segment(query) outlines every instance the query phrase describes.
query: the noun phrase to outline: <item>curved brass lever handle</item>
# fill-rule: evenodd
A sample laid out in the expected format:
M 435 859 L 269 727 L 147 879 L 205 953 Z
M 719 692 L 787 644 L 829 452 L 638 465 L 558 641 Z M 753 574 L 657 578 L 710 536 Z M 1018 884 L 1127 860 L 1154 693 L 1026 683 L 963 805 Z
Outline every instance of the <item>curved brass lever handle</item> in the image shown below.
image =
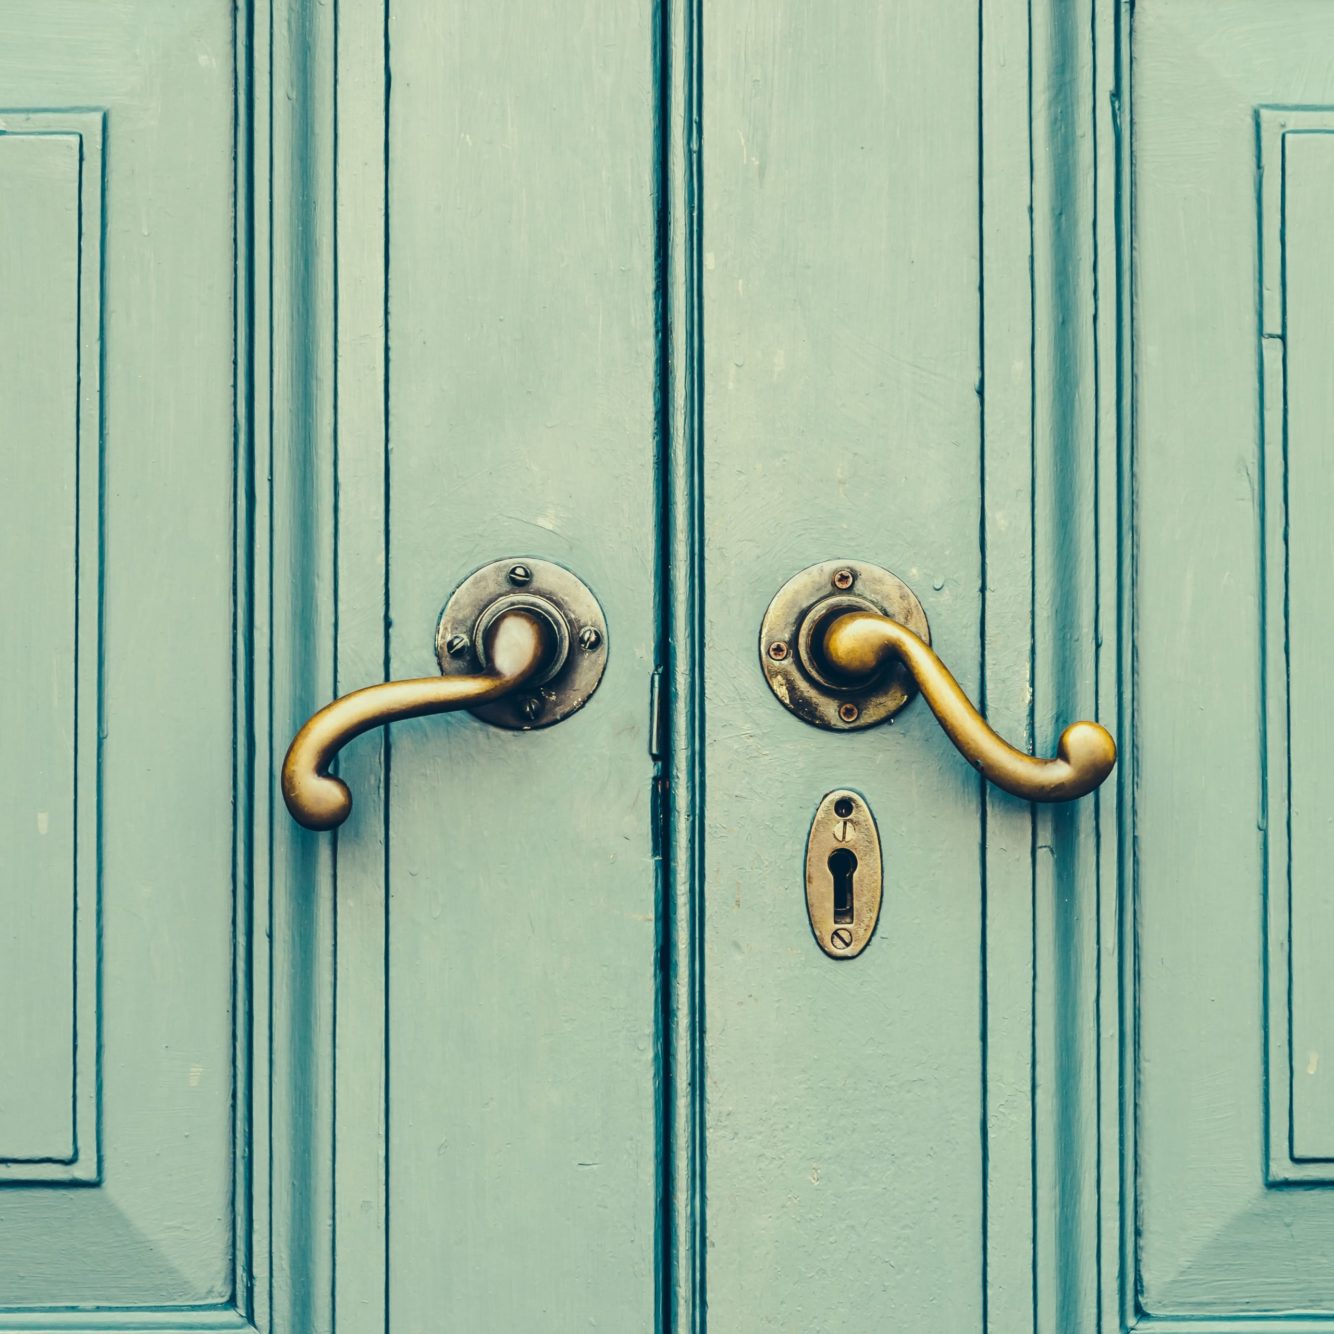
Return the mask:
M 341 697 L 314 714 L 298 732 L 287 753 L 281 772 L 282 793 L 290 814 L 307 829 L 327 830 L 344 823 L 352 809 L 352 797 L 346 785 L 327 771 L 341 748 L 360 733 L 390 722 L 439 712 L 466 709 L 504 696 L 532 680 L 551 659 L 555 646 L 555 631 L 543 617 L 516 608 L 498 615 L 487 631 L 485 649 L 486 670 L 475 674 L 402 680 L 370 686 Z
M 960 752 L 985 778 L 1008 792 L 1031 801 L 1052 802 L 1079 798 L 1104 782 L 1116 762 L 1117 752 L 1113 737 L 1099 724 L 1082 720 L 1066 727 L 1060 737 L 1056 759 L 1044 759 L 1016 750 L 991 729 L 938 656 L 921 637 L 889 616 L 858 610 L 844 613 L 828 623 L 817 649 L 828 671 L 850 683 L 865 682 L 880 674 L 890 659 L 897 658 L 906 666 L 946 734 Z

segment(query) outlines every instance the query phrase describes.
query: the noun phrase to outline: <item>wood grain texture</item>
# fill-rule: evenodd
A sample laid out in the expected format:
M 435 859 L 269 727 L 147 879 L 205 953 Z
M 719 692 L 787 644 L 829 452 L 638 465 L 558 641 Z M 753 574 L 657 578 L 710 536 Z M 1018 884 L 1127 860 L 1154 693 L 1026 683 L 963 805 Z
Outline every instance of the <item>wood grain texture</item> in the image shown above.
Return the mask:
M 758 4 L 705 9 L 703 34 L 702 323 L 703 634 L 706 792 L 702 894 L 706 1072 L 707 1302 L 711 1328 L 791 1329 L 978 1328 L 982 1313 L 981 960 L 978 785 L 925 710 L 909 709 L 892 726 L 857 735 L 822 734 L 786 714 L 768 695 L 755 658 L 759 616 L 778 585 L 813 561 L 857 556 L 893 569 L 922 596 L 940 651 L 971 692 L 978 684 L 980 600 L 978 62 L 976 6 L 844 6 L 818 13 L 806 6 Z M 875 941 L 846 966 L 823 956 L 805 928 L 802 864 L 805 831 L 822 794 L 837 786 L 861 790 L 878 816 L 885 857 L 885 900 Z
M 389 540 L 390 674 L 433 671 L 433 625 L 451 587 L 476 566 L 508 554 L 553 559 L 576 571 L 602 600 L 610 633 L 607 675 L 585 711 L 547 731 L 507 734 L 462 715 L 395 728 L 389 794 L 389 1308 L 395 1329 L 650 1329 L 654 1323 L 657 1232 L 655 870 L 647 703 L 658 635 L 652 592 L 655 556 L 654 27 L 649 6 L 575 5 L 397 5 L 389 15 Z
M 102 119 L 97 113 L 4 115 L 0 135 L 0 231 L 7 239 L 0 261 L 7 314 L 0 332 L 0 400 L 9 405 L 6 447 L 0 457 L 0 529 L 5 573 L 0 614 L 10 629 L 0 650 L 0 678 L 7 683 L 2 731 L 23 763 L 5 767 L 0 796 L 0 842 L 9 852 L 4 931 L 0 938 L 0 1011 L 9 1016 L 0 1043 L 0 1180 L 95 1180 L 99 1172 L 97 1058 L 98 758 L 100 645 L 100 414 Z
M 1313 428 L 1325 359 L 1324 308 L 1304 327 L 1301 303 L 1319 293 L 1310 208 L 1328 188 L 1328 169 L 1314 138 L 1300 146 L 1306 168 L 1289 181 L 1293 245 L 1286 290 L 1273 282 L 1267 245 L 1261 282 L 1261 234 L 1274 163 L 1256 175 L 1257 108 L 1334 105 L 1329 69 L 1304 55 L 1330 43 L 1330 13 L 1318 4 L 1288 3 L 1264 8 L 1232 5 L 1140 4 L 1134 25 L 1135 317 L 1139 774 L 1134 938 L 1138 950 L 1135 1187 L 1139 1221 L 1137 1309 L 1155 1318 L 1192 1317 L 1203 1328 L 1231 1329 L 1240 1315 L 1281 1328 L 1300 1310 L 1313 1330 L 1334 1326 L 1334 1297 L 1325 1263 L 1334 1217 L 1318 1164 L 1272 1169 L 1288 1129 L 1266 1121 L 1286 1101 L 1271 1088 L 1273 1039 L 1285 1023 L 1286 988 L 1265 973 L 1283 958 L 1264 905 L 1289 889 L 1271 854 L 1292 833 L 1292 910 L 1323 898 L 1323 824 L 1310 756 L 1324 725 L 1310 707 L 1310 684 L 1329 650 L 1322 598 L 1324 523 L 1312 520 L 1328 459 L 1323 427 Z M 1311 972 L 1323 928 L 1309 916 L 1293 956 L 1294 1041 L 1323 1007 L 1323 969 Z M 1288 773 L 1266 773 L 1276 739 L 1263 688 L 1291 691 L 1293 749 Z M 1273 390 L 1283 391 L 1283 353 L 1306 369 L 1287 386 L 1294 415 L 1282 450 L 1268 426 Z M 1312 1038 L 1293 1065 L 1293 1112 L 1306 1156 L 1313 1145 L 1299 1081 L 1322 1043 Z M 1271 324 L 1267 292 L 1276 293 L 1293 326 Z M 1282 1177 L 1304 1177 L 1305 1190 L 1283 1189 Z
M 1033 423 L 1033 663 L 1034 733 L 1039 748 L 1072 716 L 1084 717 L 1096 703 L 1101 721 L 1109 704 L 1098 698 L 1099 564 L 1106 556 L 1098 545 L 1100 463 L 1115 446 L 1115 433 L 1103 434 L 1096 343 L 1095 220 L 1098 214 L 1093 9 L 1082 3 L 1036 6 L 1030 58 L 1033 72 L 1034 310 Z M 1086 1039 L 1098 1023 L 1097 912 L 1102 886 L 1098 857 L 1099 817 L 1109 795 L 1101 788 L 1090 800 L 1041 810 L 1035 816 L 1033 853 L 1034 1325 L 1054 1334 L 1096 1319 L 1098 1295 L 1095 1256 L 1100 1203 L 1097 1150 L 1098 1049 Z
M 30 485 L 27 534 L 51 544 L 27 581 L 29 616 L 51 618 L 29 641 L 42 681 L 38 711 L 51 699 L 64 714 L 56 735 L 26 737 L 6 724 L 6 764 L 14 778 L 32 761 L 35 790 L 18 798 L 27 828 L 66 847 L 64 885 L 5 877 L 5 893 L 40 894 L 49 913 L 77 886 L 79 928 L 64 943 L 76 951 L 77 1086 L 100 1097 L 102 1123 L 79 1125 L 90 1155 L 81 1182 L 11 1182 L 0 1198 L 0 1325 L 23 1323 L 25 1308 L 48 1308 L 47 1327 L 101 1324 L 98 1308 L 225 1306 L 232 1295 L 234 1154 L 232 565 L 233 385 L 233 37 L 230 7 L 189 3 L 147 19 L 145 6 L 60 5 L 39 10 L 8 4 L 1 15 L 5 126 L 18 134 L 50 132 L 47 149 L 72 153 L 68 201 L 37 237 L 6 231 L 7 273 L 25 272 L 50 292 L 45 318 L 65 323 L 69 344 L 57 354 L 30 325 L 45 377 L 26 373 L 22 396 L 6 396 L 5 469 L 21 468 Z M 71 763 L 63 798 L 43 792 L 48 764 Z M 33 181 L 23 203 L 7 187 L 8 209 L 41 207 L 42 187 Z M 52 1046 L 69 1045 L 69 1013 L 49 1020 Z M 64 502 L 59 517 L 38 499 L 45 484 Z M 21 289 L 6 283 L 6 318 L 18 314 Z M 78 677 L 77 738 L 68 687 Z M 105 157 L 97 131 L 106 110 Z
M 1312 1334 L 1333 1329 L 1326 795 L 1329 457 L 1330 6 L 1323 0 L 1162 0 L 949 4 L 703 5 L 178 4 L 61 2 L 3 12 L 0 523 L 7 639 L 0 667 L 35 704 L 5 718 L 4 847 L 0 1068 L 0 1330 L 1030 1330 L 1034 1334 Z M 828 736 L 777 708 L 754 660 L 759 615 L 788 573 L 837 554 L 884 563 L 916 587 L 942 654 L 1005 736 L 1042 751 L 1072 716 L 1097 715 L 1122 742 L 1122 767 L 1092 802 L 1042 813 L 979 786 L 919 705 L 871 734 Z M 558 559 L 588 580 L 607 608 L 612 662 L 588 710 L 549 733 L 506 735 L 459 716 L 360 738 L 340 763 L 359 800 L 337 840 L 296 830 L 275 801 L 276 762 L 299 721 L 343 689 L 431 669 L 435 614 L 469 569 L 508 552 Z M 843 966 L 820 955 L 806 928 L 801 849 L 820 794 L 847 785 L 868 794 L 885 844 L 885 910 L 866 954 Z M 658 669 L 670 722 L 653 759 L 647 704 Z
M 1035 518 L 1032 503 L 1034 440 L 1033 117 L 1030 13 L 1010 3 L 980 5 L 980 83 L 981 419 L 982 662 L 979 705 L 998 732 L 1026 749 L 1034 747 L 1033 572 Z M 984 857 L 979 887 L 985 944 L 983 1058 L 985 1078 L 983 1330 L 1023 1330 L 1034 1322 L 1034 1262 L 1032 1045 L 1034 957 L 1033 814 L 984 783 Z
M 1288 820 L 1292 838 L 1290 874 L 1269 887 L 1277 898 L 1286 884 L 1290 901 L 1291 1151 L 1296 1160 L 1334 1160 L 1334 1074 L 1321 1061 L 1334 1047 L 1334 1028 L 1326 950 L 1334 941 L 1334 903 L 1326 889 L 1334 856 L 1329 812 L 1334 800 L 1334 779 L 1327 760 L 1334 732 L 1327 724 L 1326 655 L 1334 637 L 1329 598 L 1329 572 L 1334 566 L 1334 479 L 1329 442 L 1334 413 L 1331 265 L 1329 225 L 1334 212 L 1334 116 L 1326 129 L 1285 134 L 1282 159 L 1286 466 L 1281 477 L 1286 498 L 1289 758 Z

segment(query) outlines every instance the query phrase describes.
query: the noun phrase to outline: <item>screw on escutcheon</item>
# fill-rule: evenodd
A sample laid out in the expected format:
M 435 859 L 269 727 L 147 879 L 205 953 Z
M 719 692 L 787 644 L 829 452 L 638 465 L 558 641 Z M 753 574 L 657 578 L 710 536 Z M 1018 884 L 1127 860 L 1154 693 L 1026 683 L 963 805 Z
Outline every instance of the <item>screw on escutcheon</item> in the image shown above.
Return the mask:
M 603 640 L 599 630 L 592 626 L 586 626 L 581 631 L 579 637 L 579 643 L 585 651 L 591 652 L 597 649 Z
M 510 583 L 517 586 L 527 585 L 532 579 L 532 572 L 526 565 L 517 564 L 508 571 L 508 578 Z
M 830 938 L 830 942 L 832 946 L 838 949 L 846 949 L 850 947 L 853 938 L 851 933 L 847 928 L 839 927 L 832 932 Z
M 447 639 L 446 649 L 450 656 L 457 657 L 461 656 L 467 652 L 470 646 L 469 638 L 465 634 L 457 633 Z
M 850 703 L 845 703 L 839 706 L 838 713 L 839 718 L 845 723 L 851 724 L 858 719 L 860 711 L 857 705 Z
M 831 581 L 834 587 L 840 590 L 846 590 L 852 587 L 855 580 L 855 573 L 849 568 L 844 567 L 836 571 L 832 577 Z
M 768 646 L 767 652 L 770 659 L 780 662 L 785 660 L 788 656 L 789 650 L 787 643 L 780 641 L 775 641 Z
M 543 707 L 542 700 L 536 696 L 529 696 L 520 703 L 519 710 L 522 717 L 527 721 L 532 722 L 541 714 Z

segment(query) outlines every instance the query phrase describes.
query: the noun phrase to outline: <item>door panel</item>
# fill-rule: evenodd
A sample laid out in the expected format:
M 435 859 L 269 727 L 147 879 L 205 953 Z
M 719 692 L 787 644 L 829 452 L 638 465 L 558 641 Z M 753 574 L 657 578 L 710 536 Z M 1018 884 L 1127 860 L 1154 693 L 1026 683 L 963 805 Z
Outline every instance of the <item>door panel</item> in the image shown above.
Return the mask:
M 401 725 L 393 731 L 388 854 L 390 1312 L 398 1329 L 651 1329 L 654 1320 L 656 1208 L 656 925 L 648 691 L 656 650 L 653 18 L 648 6 L 525 6 L 520 13 L 480 4 L 395 6 L 390 23 L 388 580 L 391 676 L 434 671 L 434 621 L 454 581 L 480 563 L 510 554 L 553 559 L 578 573 L 597 594 L 607 615 L 609 659 L 604 681 L 583 712 L 541 732 L 507 733 L 462 715 Z
M 0 20 L 0 279 L 5 317 L 0 362 L 0 516 L 4 767 L 0 953 L 0 1257 L 0 1326 L 19 1308 L 55 1307 L 48 1320 L 97 1323 L 99 1307 L 226 1307 L 235 1288 L 233 1104 L 237 1089 L 233 962 L 243 909 L 233 871 L 233 637 L 234 79 L 233 11 L 226 3 L 172 5 L 6 5 Z
M 1330 1019 L 1325 660 L 1329 655 L 1330 214 L 1334 197 L 1334 8 L 1320 0 L 1036 0 L 1031 4 L 431 5 L 55 3 L 0 12 L 0 679 L 0 840 L 0 1329 L 807 1330 L 1334 1330 Z M 760 616 L 790 574 L 835 556 L 891 568 L 921 596 L 939 652 L 1004 735 L 1041 753 L 1080 715 L 1115 727 L 1123 759 L 1096 798 L 1041 811 L 980 784 L 919 701 L 886 727 L 840 735 L 806 726 L 777 704 L 756 659 Z M 415 720 L 358 740 L 338 761 L 356 804 L 338 836 L 298 830 L 283 811 L 275 774 L 294 729 L 330 697 L 383 678 L 433 674 L 435 617 L 465 574 L 503 555 L 557 560 L 591 584 L 608 615 L 609 670 L 587 710 L 549 730 L 505 733 L 466 715 Z M 808 927 L 803 855 L 820 798 L 843 787 L 865 795 L 884 843 L 885 903 L 868 949 L 845 963 L 822 954 Z
M 922 597 L 937 648 L 975 694 L 980 654 L 977 9 L 966 5 L 814 7 L 761 4 L 706 9 L 703 17 L 702 414 L 705 862 L 702 882 L 706 1085 L 707 1295 L 710 1328 L 791 1330 L 974 1329 L 980 1325 L 982 1235 L 979 785 L 920 702 L 887 726 L 844 736 L 811 728 L 783 710 L 767 689 L 756 654 L 764 606 L 789 575 L 813 562 L 852 556 L 893 569 Z M 835 963 L 818 949 L 807 924 L 803 872 L 807 829 L 824 793 L 845 786 L 863 793 L 878 821 L 885 854 L 885 897 L 875 938 L 855 961 Z
M 1334 80 L 1326 63 L 1308 58 L 1334 41 L 1334 15 L 1326 4 L 1139 4 L 1134 27 L 1135 294 L 1140 597 L 1139 652 L 1141 758 L 1137 866 L 1140 1303 L 1150 1315 L 1312 1312 L 1311 1328 L 1325 1328 L 1334 1312 L 1327 1258 L 1333 1232 L 1327 1078 L 1328 796 L 1324 666 L 1329 649 L 1329 205 L 1334 184 Z

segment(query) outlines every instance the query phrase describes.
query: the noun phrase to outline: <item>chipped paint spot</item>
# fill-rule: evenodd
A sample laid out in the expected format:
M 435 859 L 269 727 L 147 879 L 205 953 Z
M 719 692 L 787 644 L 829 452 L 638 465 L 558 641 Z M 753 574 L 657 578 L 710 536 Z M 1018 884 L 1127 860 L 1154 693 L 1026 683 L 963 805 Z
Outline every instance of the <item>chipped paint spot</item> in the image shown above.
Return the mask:
M 191 1065 L 188 1075 L 188 1085 L 192 1088 L 199 1087 L 202 1079 L 203 1069 L 202 1064 L 196 1063 Z
M 773 380 L 777 381 L 784 370 L 786 365 L 785 350 L 780 348 L 774 352 L 773 361 Z
M 1306 1067 L 1306 1074 L 1314 1076 L 1317 1072 L 1319 1057 L 1318 1052 L 1312 1050 L 1308 1056 Z
M 45 811 L 40 811 L 36 813 L 36 825 L 38 834 L 43 836 L 47 834 L 49 829 L 49 813 Z
M 710 251 L 704 255 L 704 266 L 707 271 L 713 271 L 716 267 L 716 261 L 714 252 Z

